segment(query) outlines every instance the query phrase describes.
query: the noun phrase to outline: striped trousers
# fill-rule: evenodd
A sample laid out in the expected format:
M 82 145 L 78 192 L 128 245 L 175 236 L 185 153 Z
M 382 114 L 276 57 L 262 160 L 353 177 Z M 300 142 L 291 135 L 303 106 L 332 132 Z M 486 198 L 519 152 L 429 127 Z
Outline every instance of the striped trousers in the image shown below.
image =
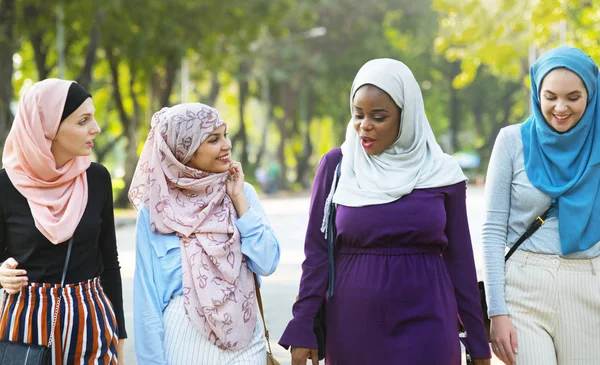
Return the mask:
M 600 257 L 592 259 L 565 259 L 555 255 L 539 254 L 518 250 L 506 264 L 505 296 L 509 313 L 517 332 L 518 350 L 516 357 L 517 365 L 600 365 Z
M 164 344 L 165 348 L 165 356 L 168 365 L 266 365 L 266 345 L 262 320 L 258 312 L 257 324 L 254 331 L 254 336 L 250 344 L 245 348 L 238 350 L 224 350 L 208 341 L 192 324 L 185 313 L 183 296 L 174 296 L 163 313 L 165 332 Z
M 48 345 L 50 335 L 52 335 L 52 351 L 53 365 L 90 364 L 117 365 L 117 347 L 118 339 L 116 318 L 111 304 L 103 291 L 98 277 L 84 282 L 64 285 L 54 332 L 50 334 L 55 311 L 59 298 L 60 284 L 32 283 L 25 287 L 18 293 L 13 295 L 5 294 L 3 302 L 0 323 L 0 338 L 9 341 L 43 345 Z

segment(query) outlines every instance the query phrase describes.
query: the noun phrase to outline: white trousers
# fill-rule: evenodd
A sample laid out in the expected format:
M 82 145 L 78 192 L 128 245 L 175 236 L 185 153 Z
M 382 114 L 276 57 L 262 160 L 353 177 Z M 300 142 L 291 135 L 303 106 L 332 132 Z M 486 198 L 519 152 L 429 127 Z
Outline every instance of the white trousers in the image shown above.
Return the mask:
M 555 255 L 538 254 L 518 250 L 506 263 L 506 276 L 505 293 L 509 315 L 517 330 L 518 352 L 516 359 L 518 365 L 600 365 L 600 257 L 584 260 L 568 260 Z
M 171 299 L 163 314 L 165 333 L 165 357 L 169 365 L 266 365 L 266 347 L 263 324 L 259 312 L 257 322 L 252 341 L 246 348 L 238 350 L 224 350 L 209 342 L 191 323 L 185 313 L 183 296 L 178 296 Z

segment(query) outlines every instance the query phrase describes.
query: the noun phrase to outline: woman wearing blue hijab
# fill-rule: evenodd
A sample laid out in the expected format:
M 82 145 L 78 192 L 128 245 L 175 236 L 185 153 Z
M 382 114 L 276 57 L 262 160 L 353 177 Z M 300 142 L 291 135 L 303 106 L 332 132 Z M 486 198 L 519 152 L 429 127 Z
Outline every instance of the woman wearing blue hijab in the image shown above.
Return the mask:
M 600 268 L 600 142 L 599 77 L 598 66 L 589 56 L 577 48 L 558 47 L 542 55 L 532 66 L 530 72 L 533 113 L 524 123 L 503 128 L 497 138 L 488 167 L 486 190 L 487 213 L 482 236 L 484 250 L 488 314 L 491 319 L 491 338 L 493 352 L 507 364 L 542 364 L 547 365 L 600 364 Z M 523 242 L 505 264 L 504 257 L 506 246 L 511 247 L 523 234 L 534 220 L 551 207 L 550 214 L 539 229 Z

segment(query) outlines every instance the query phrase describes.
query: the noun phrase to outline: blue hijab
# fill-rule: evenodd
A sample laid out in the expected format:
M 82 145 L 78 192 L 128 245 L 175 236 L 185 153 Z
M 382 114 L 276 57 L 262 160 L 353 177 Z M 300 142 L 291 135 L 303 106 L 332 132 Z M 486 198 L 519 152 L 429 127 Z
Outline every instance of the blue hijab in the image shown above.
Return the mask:
M 598 92 L 599 77 L 597 64 L 586 54 L 577 48 L 563 46 L 551 50 L 544 54 L 531 66 L 530 73 L 532 96 L 533 113 L 521 127 L 523 143 L 525 170 L 533 186 L 553 198 L 558 215 L 559 231 L 562 253 L 567 254 L 586 250 L 595 245 L 600 239 L 600 126 L 598 126 L 600 115 Z M 575 127 L 564 133 L 557 133 L 546 121 L 541 111 L 540 96 L 540 88 L 545 75 L 557 68 L 565 68 L 577 74 L 583 82 L 587 90 L 587 104 L 583 115 Z

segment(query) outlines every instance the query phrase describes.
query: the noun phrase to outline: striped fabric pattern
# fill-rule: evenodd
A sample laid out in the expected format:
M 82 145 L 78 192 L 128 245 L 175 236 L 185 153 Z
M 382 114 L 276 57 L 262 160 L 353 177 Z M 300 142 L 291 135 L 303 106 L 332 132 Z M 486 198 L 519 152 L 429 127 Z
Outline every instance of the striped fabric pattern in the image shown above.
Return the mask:
M 257 314 L 257 321 L 252 340 L 247 347 L 235 350 L 224 350 L 215 345 L 202 335 L 192 324 L 185 312 L 184 296 L 175 296 L 171 300 L 164 312 L 163 317 L 165 329 L 165 335 L 164 342 L 166 363 L 172 365 L 266 365 L 266 344 L 261 316 Z
M 117 348 L 118 340 L 116 319 L 112 305 L 102 289 L 99 277 L 84 282 L 65 285 L 52 341 L 53 365 L 82 364 L 117 364 Z M 60 284 L 32 283 L 15 295 L 6 294 L 3 299 L 0 323 L 0 338 L 11 341 L 47 345 L 54 315 L 59 299 Z
M 589 259 L 567 259 L 554 255 L 540 254 L 517 250 L 506 266 L 506 281 L 505 288 L 507 305 L 509 313 L 517 332 L 518 350 L 516 357 L 516 365 L 596 365 L 600 363 L 600 257 Z

